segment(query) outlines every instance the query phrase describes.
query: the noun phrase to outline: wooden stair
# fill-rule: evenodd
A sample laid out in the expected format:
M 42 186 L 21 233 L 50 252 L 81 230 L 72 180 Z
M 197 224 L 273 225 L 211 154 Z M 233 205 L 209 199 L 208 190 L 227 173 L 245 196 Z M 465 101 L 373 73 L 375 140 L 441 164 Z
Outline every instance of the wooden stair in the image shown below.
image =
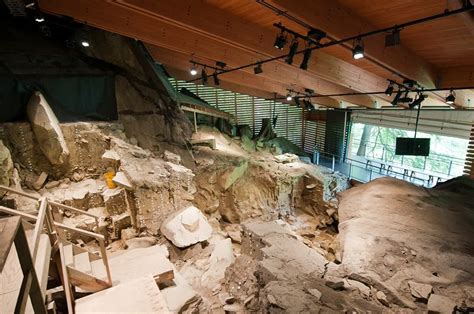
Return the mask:
M 64 241 L 64 249 L 65 263 L 71 284 L 79 289 L 83 292 L 97 292 L 106 289 L 112 286 L 106 282 L 103 274 L 106 274 L 106 269 L 102 259 L 97 255 L 67 241 Z

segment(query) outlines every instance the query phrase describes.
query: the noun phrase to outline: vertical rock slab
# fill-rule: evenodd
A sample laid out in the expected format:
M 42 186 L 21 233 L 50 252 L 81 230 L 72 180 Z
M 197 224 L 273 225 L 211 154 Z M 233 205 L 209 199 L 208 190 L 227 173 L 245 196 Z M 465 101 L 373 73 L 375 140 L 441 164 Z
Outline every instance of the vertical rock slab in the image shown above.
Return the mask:
M 69 150 L 68 148 L 58 121 L 54 113 L 44 97 L 40 92 L 35 92 L 32 96 L 27 106 L 27 115 L 32 127 L 33 131 L 38 142 L 41 150 L 52 165 L 63 165 L 68 160 L 69 154 Z
M 5 146 L 1 140 L 0 141 L 0 184 L 2 185 L 9 186 L 10 179 L 13 175 L 13 164 L 11 156 L 9 149 Z M 4 192 L 0 191 L 0 197 L 4 195 Z

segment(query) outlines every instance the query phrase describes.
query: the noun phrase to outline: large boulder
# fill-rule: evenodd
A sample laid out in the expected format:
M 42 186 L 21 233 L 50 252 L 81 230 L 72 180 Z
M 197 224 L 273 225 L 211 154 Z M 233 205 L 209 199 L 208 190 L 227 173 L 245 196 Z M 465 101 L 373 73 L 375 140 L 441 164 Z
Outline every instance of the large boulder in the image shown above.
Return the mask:
M 12 161 L 10 152 L 6 146 L 5 147 L 3 143 L 0 139 L 0 184 L 2 185 L 9 186 L 10 179 L 13 175 L 13 163 Z M 4 192 L 0 191 L 0 197 L 3 196 Z
M 70 153 L 58 121 L 54 113 L 44 97 L 40 92 L 35 92 L 31 98 L 27 106 L 27 114 L 37 141 L 41 150 L 52 165 L 63 165 L 68 159 Z
M 175 213 L 168 217 L 163 223 L 160 229 L 163 235 L 168 239 L 176 246 L 181 248 L 186 247 L 199 242 L 204 241 L 209 239 L 212 233 L 212 228 L 207 221 L 206 217 L 201 212 L 197 207 L 190 206 Z

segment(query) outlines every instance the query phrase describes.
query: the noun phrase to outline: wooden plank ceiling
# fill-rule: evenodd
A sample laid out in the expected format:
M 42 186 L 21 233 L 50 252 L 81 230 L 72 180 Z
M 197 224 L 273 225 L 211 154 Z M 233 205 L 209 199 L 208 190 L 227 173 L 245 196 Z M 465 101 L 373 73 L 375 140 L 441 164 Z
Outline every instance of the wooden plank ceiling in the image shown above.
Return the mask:
M 288 47 L 281 51 L 272 47 L 278 31 L 272 24 L 280 22 L 285 26 L 302 34 L 308 32 L 304 27 L 274 12 L 257 1 L 251 0 L 188 0 L 172 1 L 136 0 L 39 0 L 40 8 L 49 13 L 68 16 L 93 26 L 141 40 L 145 43 L 156 60 L 165 65 L 169 72 L 179 79 L 189 80 L 194 78 L 189 73 L 191 59 L 214 66 L 216 61 L 223 61 L 231 68 L 287 53 Z M 421 83 L 426 88 L 440 87 L 445 88 L 474 86 L 474 17 L 470 12 L 403 29 L 401 33 L 402 45 L 384 48 L 384 34 L 364 39 L 367 58 L 359 60 L 353 60 L 349 45 L 332 47 L 314 51 L 307 71 L 300 69 L 301 56 L 296 56 L 292 66 L 282 61 L 275 61 L 263 65 L 263 73 L 256 75 L 251 67 L 220 76 L 221 87 L 243 93 L 267 98 L 273 95 L 284 96 L 288 89 L 299 91 L 309 88 L 322 95 L 356 92 L 384 91 L 387 86 L 387 79 L 401 80 L 397 73 Z M 392 1 L 348 0 L 331 1 L 323 0 L 266 0 L 273 6 L 285 11 L 312 26 L 324 30 L 331 38 L 340 39 L 368 31 L 391 26 L 431 15 L 442 13 L 446 8 L 455 9 L 461 6 L 461 0 L 396 0 Z M 313 102 L 323 106 L 334 107 L 358 106 L 372 108 L 389 107 L 393 97 L 382 95 L 372 96 L 357 96 L 327 97 L 314 98 Z M 456 107 L 474 107 L 474 90 L 463 90 L 456 93 Z M 430 93 L 424 105 L 446 108 L 444 100 L 448 92 Z

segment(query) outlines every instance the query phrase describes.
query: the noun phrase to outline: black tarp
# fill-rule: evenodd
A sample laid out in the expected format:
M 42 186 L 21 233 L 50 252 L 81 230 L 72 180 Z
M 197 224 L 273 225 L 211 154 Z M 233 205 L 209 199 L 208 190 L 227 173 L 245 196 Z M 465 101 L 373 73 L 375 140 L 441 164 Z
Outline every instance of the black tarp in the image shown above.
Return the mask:
M 115 95 L 115 82 L 113 73 L 105 73 L 94 75 L 73 75 L 63 76 L 59 75 L 51 76 L 20 76 L 10 75 L 0 76 L 0 122 L 6 122 L 24 119 L 26 112 L 26 106 L 33 92 L 40 91 L 44 96 L 53 110 L 60 122 L 70 122 L 82 120 L 99 120 L 108 121 L 117 119 L 117 111 Z

